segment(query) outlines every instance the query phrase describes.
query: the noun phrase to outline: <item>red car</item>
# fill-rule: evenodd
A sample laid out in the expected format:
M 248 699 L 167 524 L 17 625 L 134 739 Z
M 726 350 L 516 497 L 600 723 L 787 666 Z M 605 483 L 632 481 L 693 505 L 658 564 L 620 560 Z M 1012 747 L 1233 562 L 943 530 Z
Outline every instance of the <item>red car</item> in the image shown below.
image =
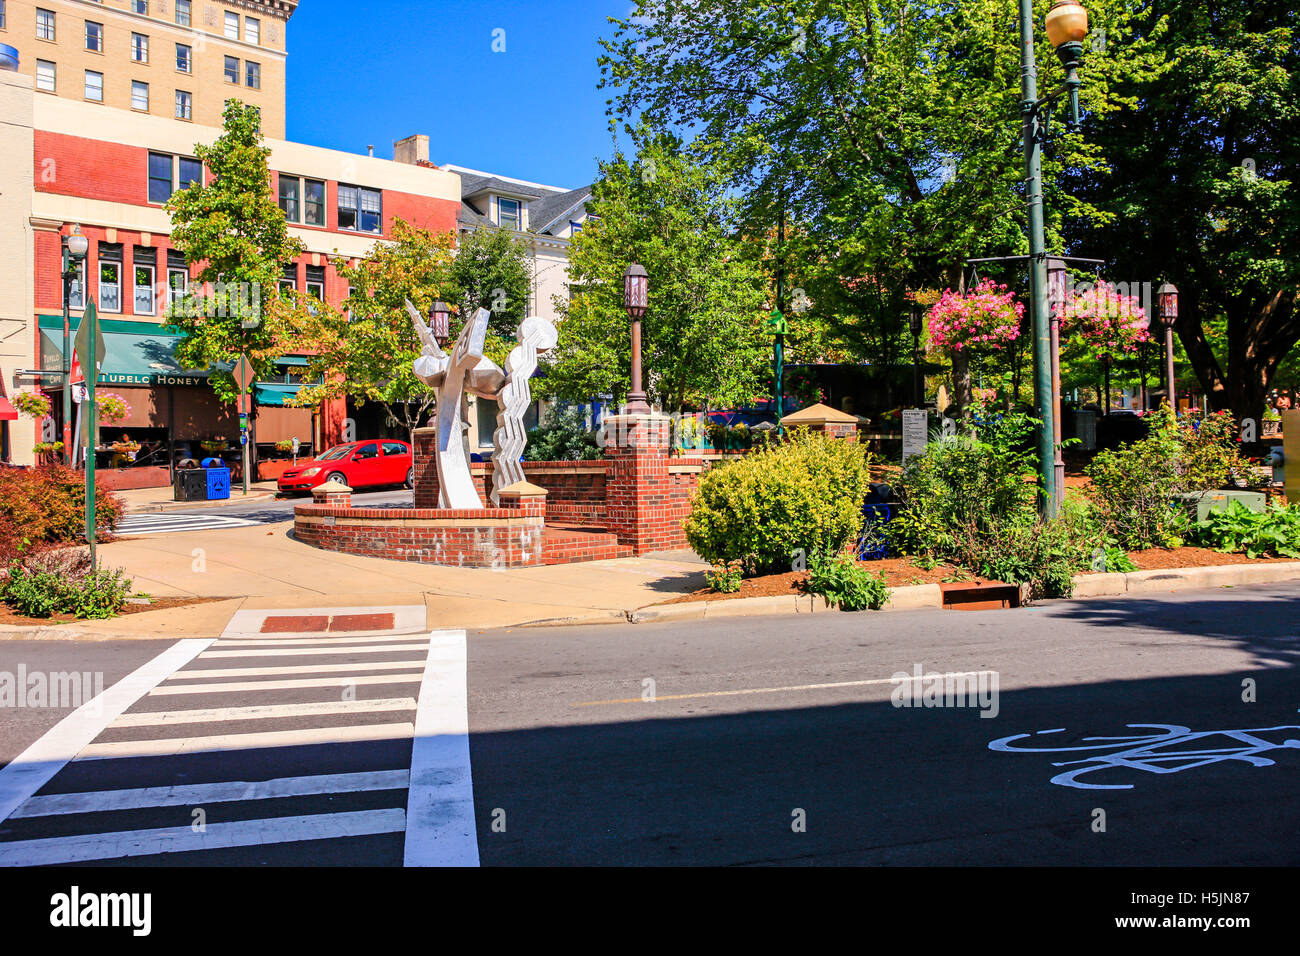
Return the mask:
M 335 479 L 354 489 L 371 486 L 398 485 L 413 486 L 413 458 L 411 446 L 405 441 L 387 439 L 354 442 L 336 446 L 318 456 L 284 472 L 277 482 L 280 492 L 310 491 L 314 487 Z

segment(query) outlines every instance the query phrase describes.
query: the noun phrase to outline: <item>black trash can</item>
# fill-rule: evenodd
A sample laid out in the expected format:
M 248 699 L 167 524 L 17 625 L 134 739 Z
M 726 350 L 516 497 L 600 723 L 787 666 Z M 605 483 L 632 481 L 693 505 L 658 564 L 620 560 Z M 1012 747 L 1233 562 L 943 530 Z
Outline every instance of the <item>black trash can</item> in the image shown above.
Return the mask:
M 203 501 L 208 500 L 208 479 L 207 470 L 202 468 L 178 468 L 174 474 L 174 501 Z

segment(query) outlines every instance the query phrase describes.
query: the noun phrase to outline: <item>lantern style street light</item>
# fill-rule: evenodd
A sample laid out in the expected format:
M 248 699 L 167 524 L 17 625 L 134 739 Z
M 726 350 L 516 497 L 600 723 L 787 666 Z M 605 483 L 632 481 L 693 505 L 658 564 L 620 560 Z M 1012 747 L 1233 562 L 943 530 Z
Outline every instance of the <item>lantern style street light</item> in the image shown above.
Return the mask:
M 450 308 L 444 300 L 436 300 L 430 311 L 430 330 L 439 346 L 444 345 L 449 337 L 449 326 Z
M 1066 263 L 1062 258 L 1051 258 L 1046 261 L 1049 307 L 1049 333 L 1053 421 L 1055 426 L 1053 432 L 1053 462 L 1052 513 L 1057 513 L 1063 501 L 1065 470 L 1062 451 L 1063 433 L 1061 406 L 1060 345 L 1060 331 L 1061 315 L 1067 303 L 1068 287 L 1068 273 Z
M 651 411 L 642 384 L 641 322 L 648 305 L 648 276 L 643 266 L 635 262 L 627 267 L 624 276 L 624 306 L 632 321 L 631 336 L 631 389 L 628 394 L 626 412 L 635 415 L 650 415 Z
M 84 280 L 84 264 L 88 249 L 88 239 L 82 234 L 79 224 L 73 224 L 68 235 L 63 240 L 62 258 L 63 330 L 62 369 L 63 373 L 62 388 L 63 440 L 65 460 L 69 465 L 73 464 L 72 407 L 70 306 L 71 282 L 81 274 L 82 303 L 84 308 L 86 284 Z
M 1176 412 L 1173 333 L 1178 317 L 1178 290 L 1173 284 L 1165 282 L 1158 289 L 1156 294 L 1157 302 L 1155 321 L 1164 332 L 1165 356 L 1165 369 L 1167 400 L 1171 408 Z
M 1046 517 L 1055 517 L 1062 497 L 1057 470 L 1059 419 L 1054 381 L 1053 366 L 1058 361 L 1052 341 L 1044 223 L 1041 155 L 1049 111 L 1057 94 L 1039 99 L 1033 25 L 1033 0 L 1019 0 L 1019 35 L 1021 50 L 1021 111 L 1029 249 L 1029 276 L 1037 416 L 1041 422 L 1038 445 L 1042 513 Z M 1066 79 L 1062 91 L 1069 95 L 1071 123 L 1078 123 L 1078 67 L 1089 22 L 1086 10 L 1074 0 L 1060 0 L 1050 9 L 1046 21 L 1048 37 L 1066 68 Z

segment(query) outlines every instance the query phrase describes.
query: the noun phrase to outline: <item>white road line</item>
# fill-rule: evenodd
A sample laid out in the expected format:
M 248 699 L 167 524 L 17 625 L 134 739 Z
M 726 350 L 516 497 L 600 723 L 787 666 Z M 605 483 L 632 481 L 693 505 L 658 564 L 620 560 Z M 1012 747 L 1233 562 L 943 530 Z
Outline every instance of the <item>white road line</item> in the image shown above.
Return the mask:
M 327 646 L 358 644 L 375 644 L 415 638 L 415 631 L 408 635 L 399 635 L 388 633 L 377 635 L 346 637 L 338 637 L 331 635 L 327 637 L 259 638 L 221 639 L 219 643 L 222 648 L 237 647 L 300 646 L 304 645 Z M 419 636 L 423 639 L 423 632 Z
M 170 685 L 177 681 L 202 678 L 268 676 L 282 674 L 367 672 L 386 670 L 415 670 L 422 673 L 425 665 L 423 661 L 389 661 L 383 662 L 367 661 L 358 663 L 281 665 L 268 667 L 230 668 L 183 670 L 171 676 L 166 683 Z
M 361 741 L 375 741 L 410 738 L 414 732 L 411 722 L 351 726 L 309 728 L 293 730 L 150 740 L 120 741 L 91 744 L 83 748 L 76 758 L 77 762 L 105 759 L 119 759 L 137 757 L 186 755 L 207 752 L 223 752 Z
M 651 702 L 642 697 L 576 702 L 572 706 L 585 707 L 623 704 L 639 704 L 678 700 L 814 690 L 849 688 L 910 682 L 913 678 L 909 674 L 906 679 L 897 677 L 799 685 L 712 691 L 655 696 Z M 929 674 L 924 675 L 926 679 L 939 678 L 975 677 L 995 673 L 987 671 L 958 672 L 933 675 Z
M 426 644 L 422 641 L 418 643 L 390 644 L 379 646 L 351 647 L 341 647 L 327 646 L 256 649 L 206 651 L 198 657 L 204 659 L 267 656 L 298 656 L 360 654 L 408 651 L 424 651 Z
M 409 866 L 479 866 L 474 807 L 467 704 L 467 665 L 466 632 L 462 630 L 443 630 L 430 633 L 428 657 L 416 717 L 408 797 L 404 865 Z
M 414 710 L 417 702 L 412 698 L 382 698 L 384 699 L 298 703 L 124 714 L 111 724 L 110 728 L 155 726 L 222 721 L 268 719 L 320 715 L 332 715 L 358 713 L 371 713 Z
M 18 756 L 0 770 L 0 822 L 7 818 L 72 759 L 108 725 L 173 671 L 185 665 L 213 641 L 203 639 L 188 639 L 180 641 L 71 713 Z
M 352 837 L 375 834 L 402 832 L 406 815 L 402 809 L 382 809 L 207 824 L 205 832 L 196 832 L 187 826 L 16 841 L 0 843 L 0 866 L 36 866 L 212 849 Z
M 302 776 L 251 782 L 245 781 L 56 794 L 32 797 L 12 814 L 15 819 L 85 813 L 93 813 L 172 806 L 200 806 L 226 802 L 386 790 L 406 789 L 409 782 L 409 770 L 391 770 Z
M 363 675 L 352 677 L 314 678 L 220 683 L 170 685 L 157 687 L 149 692 L 149 696 L 192 695 L 219 693 L 310 688 L 322 688 L 385 684 L 415 683 L 420 681 L 420 671 L 414 671 L 407 674 L 379 675 Z

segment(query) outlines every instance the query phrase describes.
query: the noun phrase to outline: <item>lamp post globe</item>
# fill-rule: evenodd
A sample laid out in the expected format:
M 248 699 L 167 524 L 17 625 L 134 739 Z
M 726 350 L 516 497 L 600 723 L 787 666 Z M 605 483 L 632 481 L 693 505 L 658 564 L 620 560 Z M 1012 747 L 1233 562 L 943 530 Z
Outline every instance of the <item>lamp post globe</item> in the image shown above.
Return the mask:
M 1176 412 L 1175 378 L 1173 336 L 1178 317 L 1178 290 L 1173 284 L 1165 282 L 1156 291 L 1156 311 L 1152 321 L 1164 331 L 1166 395 L 1171 408 Z
M 624 306 L 632 321 L 631 338 L 631 387 L 627 397 L 627 413 L 633 415 L 649 415 L 651 411 L 642 384 L 641 321 L 648 307 L 648 274 L 642 265 L 634 262 L 627 267 L 624 276 Z

